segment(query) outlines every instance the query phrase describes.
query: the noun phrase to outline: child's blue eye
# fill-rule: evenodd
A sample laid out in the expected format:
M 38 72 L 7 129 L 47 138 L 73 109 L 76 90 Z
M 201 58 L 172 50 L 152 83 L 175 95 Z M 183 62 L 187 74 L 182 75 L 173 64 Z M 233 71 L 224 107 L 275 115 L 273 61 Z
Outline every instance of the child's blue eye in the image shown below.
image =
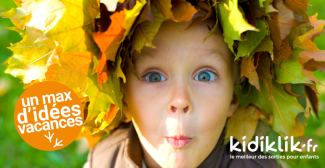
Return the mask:
M 203 71 L 201 72 L 197 75 L 196 75 L 194 79 L 196 80 L 203 81 L 211 81 L 215 79 L 215 74 L 211 72 L 207 71 Z
M 145 76 L 145 80 L 149 81 L 150 82 L 159 82 L 164 81 L 167 79 L 165 77 L 160 74 L 155 72 L 156 73 L 151 73 Z

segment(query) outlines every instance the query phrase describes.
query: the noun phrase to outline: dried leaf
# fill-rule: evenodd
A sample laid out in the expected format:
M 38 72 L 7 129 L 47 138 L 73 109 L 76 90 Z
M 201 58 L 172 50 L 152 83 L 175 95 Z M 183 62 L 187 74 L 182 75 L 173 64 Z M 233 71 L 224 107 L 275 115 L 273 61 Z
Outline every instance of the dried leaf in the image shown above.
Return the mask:
M 307 13 L 307 5 L 309 0 L 285 0 L 284 2 L 285 6 L 294 12 L 298 14 L 302 17 L 307 21 L 309 21 Z
M 152 43 L 152 41 L 157 33 L 161 25 L 165 19 L 164 18 L 161 13 L 158 12 L 155 8 L 156 7 L 152 7 L 152 12 L 155 19 L 155 22 L 153 22 L 149 20 L 143 22 L 138 25 L 135 31 L 133 38 L 133 49 L 137 50 L 140 54 L 142 48 L 145 46 L 153 48 L 155 48 L 155 47 Z
M 270 93 L 271 93 L 272 85 L 272 74 L 273 68 L 270 66 L 273 66 L 273 64 L 270 59 L 268 55 L 263 53 L 261 56 L 260 56 L 258 65 L 256 70 L 259 78 L 261 80 L 265 83 L 264 84 L 269 92 Z
M 177 22 L 186 22 L 191 20 L 193 16 L 197 11 L 194 6 L 193 6 L 188 2 L 185 0 L 165 0 L 161 1 L 157 0 L 153 0 L 155 1 L 152 1 L 152 5 L 167 19 L 169 19 L 173 20 Z
M 260 91 L 259 80 L 255 65 L 254 64 L 254 57 L 242 57 L 241 68 L 241 77 L 245 76 L 246 77 L 249 79 L 249 83 L 254 86 L 256 87 L 256 89 Z
M 232 117 L 227 121 L 226 126 L 226 133 L 225 138 L 230 138 L 228 137 L 232 136 L 236 139 L 242 144 L 243 144 L 243 139 L 242 141 L 243 136 L 247 136 L 246 137 L 245 141 L 250 141 L 252 138 L 255 132 L 258 122 L 260 115 L 260 113 L 256 107 L 252 106 L 245 107 L 241 106 L 236 111 Z

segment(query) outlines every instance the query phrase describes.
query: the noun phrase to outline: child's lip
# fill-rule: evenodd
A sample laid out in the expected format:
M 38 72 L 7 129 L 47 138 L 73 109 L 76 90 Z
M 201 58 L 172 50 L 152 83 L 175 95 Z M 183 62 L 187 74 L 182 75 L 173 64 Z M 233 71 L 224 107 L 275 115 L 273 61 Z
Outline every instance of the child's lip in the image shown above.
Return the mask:
M 177 136 L 173 136 L 165 137 L 166 141 L 172 146 L 175 148 L 181 148 L 185 146 L 191 142 L 192 138 L 186 137 L 187 136 L 178 135 Z

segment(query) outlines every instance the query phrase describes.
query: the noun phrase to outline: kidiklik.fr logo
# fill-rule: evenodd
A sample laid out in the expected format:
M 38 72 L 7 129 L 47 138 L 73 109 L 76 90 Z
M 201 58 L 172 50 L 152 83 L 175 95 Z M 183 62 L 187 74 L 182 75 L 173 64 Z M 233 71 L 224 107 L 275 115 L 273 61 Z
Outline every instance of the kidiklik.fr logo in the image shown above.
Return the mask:
M 268 136 L 265 137 L 265 142 L 264 140 L 264 136 L 261 136 L 259 139 L 258 136 L 255 136 L 255 140 L 251 141 L 247 144 L 247 148 L 250 152 L 254 152 L 258 150 L 260 140 L 260 144 L 261 152 L 267 152 L 271 151 L 276 152 L 278 151 L 283 152 L 283 151 L 287 152 L 289 147 L 288 142 L 288 137 L 287 135 L 284 139 L 284 150 L 282 147 L 281 140 L 281 136 L 278 136 L 278 144 L 277 148 L 275 145 L 275 141 L 270 142 Z M 312 139 L 307 140 L 307 147 L 305 143 L 301 145 L 301 148 L 299 148 L 300 143 L 298 140 L 295 144 L 294 142 L 294 138 L 292 135 L 290 139 L 291 139 L 290 148 L 291 152 L 296 151 L 301 152 L 303 148 L 305 148 L 306 147 L 308 152 L 312 149 L 313 153 L 315 151 L 318 146 L 319 145 L 311 145 Z M 230 136 L 230 152 L 234 151 L 243 152 L 241 151 L 246 152 L 246 141 L 245 143 L 246 136 L 243 136 L 242 141 L 243 139 L 242 149 L 238 148 L 239 144 L 238 140 L 234 145 L 234 143 L 233 136 Z

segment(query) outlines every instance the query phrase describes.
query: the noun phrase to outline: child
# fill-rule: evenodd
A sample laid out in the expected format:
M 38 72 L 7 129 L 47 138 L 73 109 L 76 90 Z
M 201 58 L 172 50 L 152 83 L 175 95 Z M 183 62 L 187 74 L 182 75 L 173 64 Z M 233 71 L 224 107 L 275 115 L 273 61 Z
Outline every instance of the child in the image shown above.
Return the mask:
M 207 167 L 277 167 L 276 160 L 252 160 L 230 159 L 230 155 L 244 155 L 242 152 L 230 152 L 229 144 L 222 146 L 224 138 L 224 128 L 227 118 L 233 115 L 236 105 L 234 98 L 234 85 L 238 78 L 238 69 L 232 53 L 225 42 L 221 33 L 212 34 L 203 44 L 204 38 L 208 35 L 215 22 L 212 17 L 195 25 L 187 30 L 183 30 L 192 22 L 180 22 L 164 21 L 153 41 L 155 49 L 147 47 L 143 48 L 140 53 L 135 52 L 133 59 L 135 69 L 140 78 L 140 81 L 129 71 L 125 72 L 127 81 L 122 87 L 123 96 L 123 112 L 132 119 L 132 123 L 121 127 L 94 147 L 88 155 L 88 166 L 96 168 L 105 167 L 116 167 L 120 168 L 127 167 L 176 167 L 180 168 Z M 247 151 L 247 155 L 260 155 L 260 152 L 251 153 Z

